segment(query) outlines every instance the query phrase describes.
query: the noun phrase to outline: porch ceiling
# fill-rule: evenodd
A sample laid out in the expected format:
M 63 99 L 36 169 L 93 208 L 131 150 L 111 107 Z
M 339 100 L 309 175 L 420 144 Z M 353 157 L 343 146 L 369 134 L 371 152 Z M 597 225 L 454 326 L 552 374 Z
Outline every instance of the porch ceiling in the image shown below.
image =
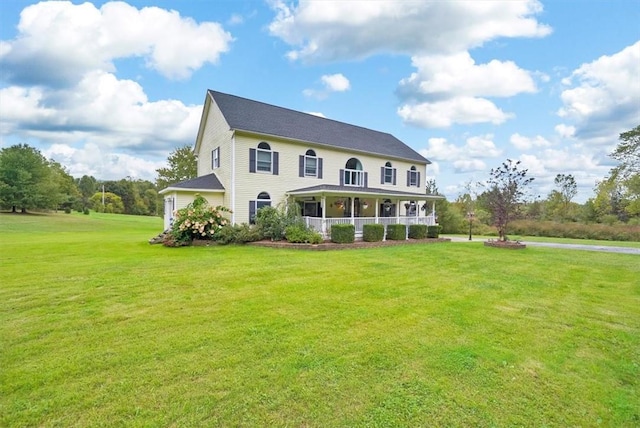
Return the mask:
M 434 195 L 419 193 L 396 191 L 386 189 L 374 188 L 367 188 L 351 186 L 328 185 L 324 184 L 310 187 L 292 190 L 287 192 L 287 195 L 304 197 L 315 196 L 355 196 L 376 197 L 393 199 L 401 198 L 405 200 L 431 200 L 444 199 L 444 196 Z

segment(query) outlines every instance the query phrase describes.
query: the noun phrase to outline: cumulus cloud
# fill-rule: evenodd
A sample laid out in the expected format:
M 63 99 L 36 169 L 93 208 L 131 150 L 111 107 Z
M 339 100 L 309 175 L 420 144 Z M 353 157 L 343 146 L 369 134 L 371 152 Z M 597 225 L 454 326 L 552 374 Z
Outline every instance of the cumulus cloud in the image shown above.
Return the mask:
M 324 88 L 319 90 L 307 88 L 303 90 L 303 94 L 308 97 L 314 97 L 318 99 L 324 99 L 328 97 L 331 92 L 344 92 L 350 89 L 350 82 L 342 73 L 338 73 L 334 74 L 321 76 L 320 82 Z
M 156 162 L 143 160 L 137 154 L 143 153 L 148 157 L 164 157 L 176 147 L 192 143 L 198 128 L 202 106 L 188 106 L 176 100 L 149 101 L 142 87 L 136 82 L 128 80 L 118 80 L 114 75 L 100 71 L 88 72 L 75 87 L 53 90 L 34 87 L 29 89 L 14 86 L 0 89 L 0 132 L 4 135 L 12 135 L 29 141 L 36 140 L 53 144 L 49 150 L 57 161 L 68 161 L 72 173 L 89 174 L 89 170 L 96 172 L 100 178 L 113 177 L 115 173 L 125 172 L 128 176 L 150 178 L 155 177 Z M 74 146 L 86 147 L 81 150 Z M 112 151 L 117 154 L 107 156 Z M 69 153 L 72 147 L 74 156 Z
M 397 112 L 404 122 L 411 125 L 427 128 L 442 128 L 451 126 L 455 123 L 466 124 L 470 124 L 488 122 L 495 124 L 502 124 L 514 114 L 506 113 L 489 100 L 483 98 L 467 97 L 455 97 L 444 101 L 428 102 L 413 104 L 406 104 L 399 107 Z
M 153 181 L 156 175 L 155 170 L 166 165 L 164 161 L 153 161 L 125 153 L 105 151 L 98 145 L 93 143 L 88 143 L 78 149 L 65 144 L 55 144 L 41 152 L 49 159 L 54 159 L 67 167 L 71 175 L 76 176 L 88 175 L 107 180 L 115 180 L 128 177 Z
M 451 162 L 455 172 L 460 173 L 480 171 L 487 171 L 487 164 L 481 159 L 486 158 L 493 158 L 501 155 L 502 151 L 498 149 L 493 141 L 493 135 L 489 134 L 488 135 L 474 136 L 467 138 L 465 144 L 461 146 L 450 143 L 444 138 L 430 138 L 428 141 L 428 147 L 420 151 L 420 154 L 431 160 L 446 162 Z
M 268 27 L 271 34 L 280 38 L 293 47 L 287 56 L 294 60 L 339 60 L 361 58 L 383 52 L 412 54 L 421 53 L 447 54 L 465 51 L 501 37 L 543 37 L 551 32 L 550 27 L 539 23 L 534 17 L 542 11 L 541 3 L 535 0 L 514 2 L 424 2 L 385 0 L 366 2 L 300 0 L 296 5 L 280 0 L 272 0 L 271 4 L 277 15 Z
M 615 143 L 619 134 L 636 126 L 640 115 L 640 67 L 640 41 L 612 55 L 605 55 L 590 63 L 583 64 L 562 81 L 568 87 L 560 95 L 564 106 L 557 112 L 560 117 L 570 122 L 558 125 L 556 129 L 560 134 L 570 132 L 572 136 L 584 143 L 592 145 L 610 145 Z
M 327 90 L 333 92 L 342 92 L 346 91 L 350 89 L 350 83 L 348 79 L 341 73 L 329 75 L 322 75 L 321 80 Z
M 465 124 L 487 122 L 499 124 L 512 117 L 512 114 L 503 112 L 491 101 L 483 97 L 508 97 L 523 93 L 534 93 L 537 89 L 531 73 L 520 68 L 514 62 L 493 60 L 486 64 L 476 64 L 467 51 L 451 55 L 436 55 L 413 57 L 411 62 L 418 70 L 399 82 L 398 94 L 409 101 L 399 108 L 399 114 L 406 123 L 423 127 L 447 127 L 457 123 Z
M 551 142 L 550 142 L 545 138 L 539 135 L 532 137 L 527 137 L 516 133 L 511 135 L 510 140 L 511 144 L 515 147 L 521 150 L 529 150 L 533 148 L 547 147 L 551 146 Z
M 0 68 L 4 79 L 17 85 L 32 84 L 58 87 L 74 85 L 85 73 L 96 70 L 111 72 L 115 71 L 114 59 L 137 57 L 143 58 L 147 66 L 168 78 L 177 79 L 186 78 L 206 63 L 216 63 L 222 53 L 227 52 L 233 37 L 217 23 L 211 22 L 196 23 L 193 19 L 181 17 L 178 12 L 152 7 L 138 9 L 122 2 L 107 2 L 99 9 L 89 2 L 77 5 L 69 2 L 43 2 L 27 7 L 22 11 L 18 28 L 19 35 L 14 40 L 2 41 L 0 48 Z

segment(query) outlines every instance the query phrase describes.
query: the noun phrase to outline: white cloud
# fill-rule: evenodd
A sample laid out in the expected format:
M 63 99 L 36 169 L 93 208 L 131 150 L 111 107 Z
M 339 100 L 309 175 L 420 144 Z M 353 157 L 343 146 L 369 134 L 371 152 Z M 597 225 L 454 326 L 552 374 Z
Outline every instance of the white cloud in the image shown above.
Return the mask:
M 171 100 L 150 101 L 138 83 L 128 80 L 119 80 L 112 74 L 99 71 L 89 73 L 73 88 L 55 90 L 38 88 L 26 89 L 14 86 L 0 89 L 0 130 L 3 136 L 10 135 L 29 141 L 38 141 L 53 145 L 42 151 L 68 167 L 73 175 L 91 174 L 103 179 L 128 176 L 152 179 L 161 163 L 145 160 L 141 156 L 152 159 L 164 158 L 173 148 L 192 143 L 198 128 L 202 106 L 185 106 L 181 101 Z
M 307 97 L 314 97 L 321 100 L 327 98 L 331 92 L 344 92 L 350 89 L 350 82 L 344 75 L 340 73 L 320 76 L 320 82 L 323 86 L 323 89 L 319 90 L 308 88 L 302 91 L 303 95 Z
M 501 61 L 493 60 L 485 64 L 477 64 L 467 51 L 449 55 L 413 56 L 412 63 L 418 70 L 409 77 L 400 81 L 400 91 L 429 96 L 476 96 L 507 97 L 523 93 L 532 93 L 536 91 L 536 85 L 530 73 L 520 68 L 511 61 Z
M 501 124 L 514 115 L 504 112 L 489 100 L 483 98 L 465 97 L 457 97 L 442 101 L 411 104 L 405 104 L 398 108 L 397 112 L 404 122 L 411 125 L 427 128 L 442 128 L 451 126 L 455 123 L 466 124 L 470 124 L 488 122 L 495 124 Z
M 478 159 L 469 159 L 465 160 L 456 160 L 453 164 L 455 171 L 460 173 L 480 171 L 486 171 L 487 169 L 486 163 Z
M 346 91 L 350 89 L 350 83 L 348 79 L 341 73 L 329 75 L 322 75 L 321 80 L 327 90 L 333 92 L 342 92 Z
M 539 135 L 533 137 L 529 137 L 523 136 L 517 133 L 511 135 L 510 140 L 511 144 L 517 148 L 521 150 L 529 150 L 533 148 L 542 147 L 546 147 L 551 146 L 551 143 L 545 138 Z
M 560 94 L 564 106 L 558 111 L 558 115 L 573 124 L 562 124 L 555 128 L 561 134 L 571 130 L 572 136 L 587 144 L 596 145 L 610 145 L 615 143 L 619 134 L 636 126 L 640 115 L 640 62 L 640 40 L 619 52 L 609 56 L 605 55 L 590 63 L 583 64 L 568 77 L 562 80 L 564 84 L 571 87 Z
M 166 77 L 178 79 L 186 78 L 206 63 L 216 63 L 220 55 L 228 50 L 233 37 L 217 23 L 211 22 L 196 23 L 192 18 L 183 18 L 175 11 L 169 11 L 155 7 L 135 8 L 123 2 L 107 2 L 99 9 L 90 3 L 75 5 L 69 2 L 42 2 L 27 7 L 22 11 L 16 39 L 3 41 L 0 50 L 0 63 L 8 80 L 14 83 L 41 84 L 45 83 L 51 86 L 70 85 L 92 70 L 111 72 L 115 70 L 114 59 L 137 57 L 144 58 L 146 65 Z
M 559 124 L 554 127 L 555 132 L 560 136 L 567 139 L 572 138 L 575 134 L 576 130 L 574 126 L 570 126 L 563 124 Z
M 164 161 L 152 161 L 128 154 L 102 150 L 97 144 L 89 143 L 78 149 L 64 144 L 55 144 L 41 152 L 49 159 L 54 159 L 67 167 L 71 175 L 78 177 L 84 175 L 94 176 L 104 180 L 116 180 L 128 177 L 153 181 L 157 175 L 155 170 L 166 165 Z
M 536 0 L 512 2 L 436 2 L 381 0 L 367 2 L 361 1 L 323 1 L 301 0 L 294 6 L 280 0 L 272 0 L 271 5 L 276 11 L 276 17 L 268 27 L 271 34 L 280 38 L 295 48 L 288 55 L 290 59 L 317 60 L 337 60 L 361 58 L 383 52 L 414 54 L 424 53 L 443 54 L 465 51 L 501 37 L 543 37 L 551 32 L 550 27 L 537 22 L 534 16 L 542 12 L 542 5 Z

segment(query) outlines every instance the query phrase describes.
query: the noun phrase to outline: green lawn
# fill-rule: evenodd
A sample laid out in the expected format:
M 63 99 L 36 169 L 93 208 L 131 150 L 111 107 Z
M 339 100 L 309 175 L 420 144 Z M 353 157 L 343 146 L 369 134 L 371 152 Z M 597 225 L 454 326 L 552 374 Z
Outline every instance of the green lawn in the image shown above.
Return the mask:
M 316 252 L 236 246 L 173 248 L 149 245 L 146 241 L 162 229 L 161 219 L 91 213 L 91 215 L 0 215 L 0 426 L 244 426 L 341 427 L 438 426 L 640 426 L 640 258 L 636 255 L 583 252 L 534 247 L 518 252 L 485 247 L 480 243 L 451 243 L 323 252 Z

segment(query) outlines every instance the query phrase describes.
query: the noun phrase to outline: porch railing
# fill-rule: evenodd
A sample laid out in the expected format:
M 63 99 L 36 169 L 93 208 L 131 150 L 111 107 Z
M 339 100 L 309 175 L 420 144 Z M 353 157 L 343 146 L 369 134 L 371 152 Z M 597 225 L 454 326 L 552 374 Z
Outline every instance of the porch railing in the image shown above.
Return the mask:
M 307 216 L 303 217 L 307 226 L 311 227 L 325 236 L 329 236 L 331 226 L 337 224 L 354 224 L 356 237 L 362 237 L 364 224 L 373 224 L 378 223 L 386 226 L 390 224 L 400 224 L 409 225 L 414 224 L 437 225 L 436 221 L 433 215 L 429 215 L 422 217 L 407 216 L 393 217 L 351 217 L 329 218 L 309 217 Z

